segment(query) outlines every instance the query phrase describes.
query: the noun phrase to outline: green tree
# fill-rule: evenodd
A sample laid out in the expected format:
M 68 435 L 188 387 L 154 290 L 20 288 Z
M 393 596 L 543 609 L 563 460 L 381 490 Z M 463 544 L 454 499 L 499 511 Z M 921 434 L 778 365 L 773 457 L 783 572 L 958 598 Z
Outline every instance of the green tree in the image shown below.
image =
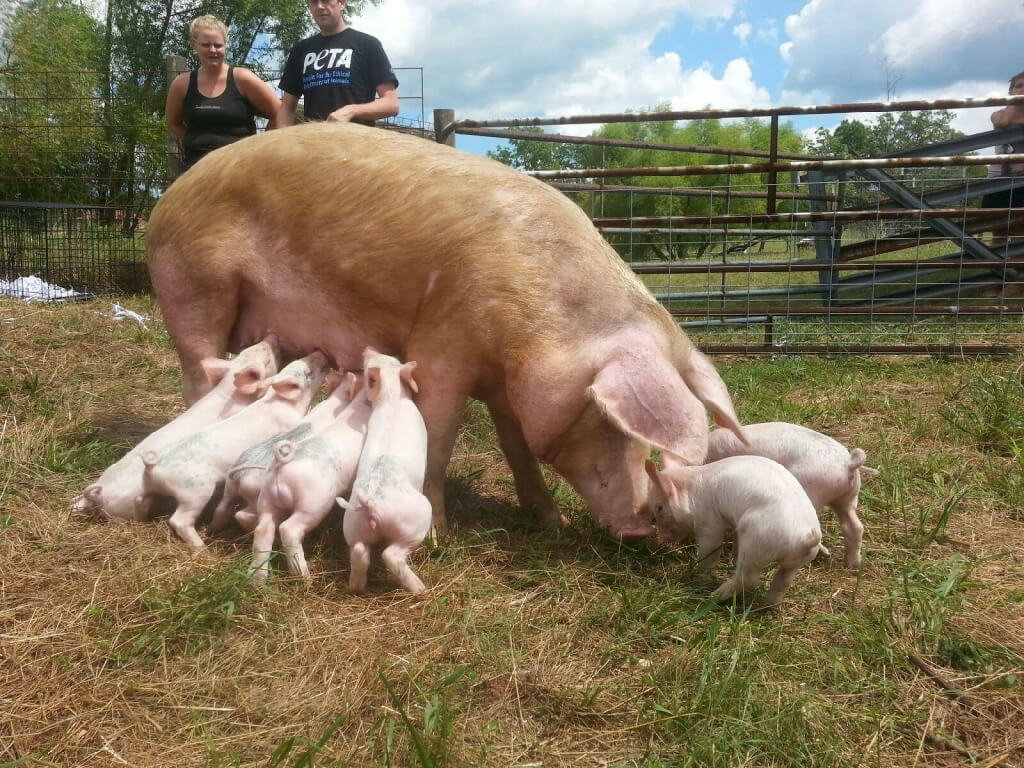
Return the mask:
M 810 148 L 813 153 L 848 158 L 883 157 L 917 147 L 946 141 L 963 136 L 962 132 L 951 127 L 954 114 L 947 110 L 933 111 L 884 113 L 872 124 L 853 119 L 844 119 L 833 131 L 820 127 Z
M 844 120 L 832 130 L 819 128 L 809 150 L 814 153 L 844 158 L 886 157 L 912 149 L 959 138 L 965 134 L 950 126 L 955 114 L 947 110 L 912 112 L 884 113 L 874 122 L 868 123 L 851 119 Z M 972 166 L 959 169 L 931 168 L 890 169 L 886 172 L 917 192 L 923 192 L 957 182 L 964 176 L 978 178 L 985 175 L 984 166 Z M 842 191 L 844 206 L 870 207 L 889 200 L 874 184 L 845 184 Z
M 4 68 L 0 73 L 0 120 L 18 129 L 0 138 L 0 149 L 12 148 L 31 157 L 24 161 L 51 177 L 87 176 L 90 182 L 72 188 L 42 184 L 18 186 L 16 196 L 21 199 L 97 202 L 127 207 L 144 213 L 163 188 L 166 162 L 163 110 L 167 84 L 164 69 L 167 55 L 188 55 L 188 25 L 194 17 L 212 12 L 229 26 L 229 60 L 265 75 L 278 70 L 289 47 L 313 28 L 305 4 L 290 0 L 108 0 L 102 19 L 91 18 L 75 0 L 16 0 L 3 33 Z M 349 0 L 349 14 L 357 14 L 366 5 L 380 0 Z M 40 125 L 34 134 L 24 135 L 21 126 Z M 14 176 L 3 175 L 0 184 L 10 183 Z
M 88 183 L 95 170 L 92 160 L 101 149 L 102 134 L 96 129 L 102 119 L 97 98 L 97 72 L 103 61 L 103 40 L 100 25 L 73 0 L 33 0 L 20 5 L 7 20 L 4 56 L 7 66 L 0 73 L 0 154 L 5 158 L 0 178 L 0 199 L 91 199 L 96 190 Z M 77 126 L 73 132 L 61 126 Z

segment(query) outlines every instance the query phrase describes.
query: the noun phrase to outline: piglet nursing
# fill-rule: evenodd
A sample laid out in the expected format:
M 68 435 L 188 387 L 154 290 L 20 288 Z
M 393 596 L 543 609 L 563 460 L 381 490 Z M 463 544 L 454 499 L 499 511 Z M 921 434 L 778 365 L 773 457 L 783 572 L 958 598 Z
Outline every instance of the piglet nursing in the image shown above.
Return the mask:
M 736 571 L 711 595 L 714 599 L 725 600 L 754 590 L 759 583 L 762 571 L 772 563 L 778 566 L 765 600 L 768 606 L 776 606 L 792 582 L 799 568 L 814 559 L 820 550 L 821 531 L 814 507 L 797 480 L 779 463 L 757 456 L 740 456 L 691 467 L 673 465 L 660 471 L 650 459 L 645 466 L 652 481 L 649 502 L 661 541 L 667 542 L 693 535 L 698 545 L 701 570 L 707 571 L 716 566 L 727 530 L 734 530 L 736 537 Z
M 364 352 L 364 379 L 367 395 L 372 404 L 365 440 L 350 500 L 338 498 L 337 502 L 345 509 L 343 531 L 350 548 L 351 573 L 349 591 L 359 592 L 365 590 L 371 545 L 385 541 L 382 557 L 388 570 L 405 588 L 414 593 L 423 592 L 426 588 L 407 563 L 408 554 L 427 537 L 431 524 L 431 505 L 422 492 L 427 458 L 427 434 L 423 419 L 411 395 L 418 390 L 413 375 L 416 362 L 401 363 L 396 359 L 367 348 Z
M 311 400 L 321 386 L 327 369 L 327 359 L 321 352 L 315 353 L 291 363 L 269 380 L 269 389 L 259 400 L 235 415 L 179 441 L 160 451 L 148 451 L 141 456 L 145 467 L 142 493 L 136 500 L 136 518 L 146 519 L 154 496 L 171 496 L 177 501 L 177 508 L 169 521 L 173 530 L 197 551 L 205 546 L 195 527 L 204 509 L 238 457 L 244 450 L 298 423 L 308 408 Z
M 209 531 L 215 532 L 223 528 L 231 518 L 233 513 L 238 520 L 238 513 L 243 512 L 242 520 L 247 520 L 246 513 L 255 517 L 258 499 L 268 471 L 273 463 L 275 446 L 282 441 L 298 442 L 309 438 L 333 422 L 351 401 L 349 381 L 332 372 L 327 376 L 327 384 L 330 394 L 310 411 L 300 423 L 288 430 L 280 433 L 244 451 L 228 472 L 221 501 L 214 512 Z
M 277 341 L 272 336 L 245 349 L 230 361 L 217 358 L 205 358 L 200 365 L 212 389 L 185 412 L 144 439 L 120 460 L 105 470 L 98 480 L 88 486 L 72 505 L 76 511 L 97 508 L 107 519 L 130 520 L 134 517 L 135 499 L 142 492 L 144 463 L 141 458 L 146 451 L 159 451 L 181 439 L 220 420 L 230 417 L 252 403 L 265 392 L 264 380 L 277 373 Z
M 837 441 L 823 434 L 798 425 L 780 422 L 744 425 L 749 444 L 745 445 L 727 430 L 714 430 L 709 437 L 707 461 L 711 463 L 730 456 L 753 455 L 769 458 L 781 464 L 795 476 L 819 513 L 827 506 L 832 507 L 839 521 L 844 541 L 845 563 L 848 568 L 858 569 L 861 561 L 860 550 L 864 528 L 856 513 L 862 476 L 872 477 L 878 474 L 878 470 L 865 466 L 866 454 L 859 448 L 849 451 Z
M 334 505 L 336 497 L 350 493 L 359 463 L 371 408 L 365 397 L 357 396 L 363 382 L 350 372 L 342 385 L 351 401 L 330 424 L 305 440 L 281 440 L 272 448 L 276 460 L 267 475 L 259 497 L 256 516 L 243 509 L 235 514 L 240 525 L 253 531 L 253 576 L 258 581 L 266 578 L 275 531 L 279 531 L 288 566 L 293 573 L 309 579 L 310 575 L 302 544 L 305 535 L 321 523 Z

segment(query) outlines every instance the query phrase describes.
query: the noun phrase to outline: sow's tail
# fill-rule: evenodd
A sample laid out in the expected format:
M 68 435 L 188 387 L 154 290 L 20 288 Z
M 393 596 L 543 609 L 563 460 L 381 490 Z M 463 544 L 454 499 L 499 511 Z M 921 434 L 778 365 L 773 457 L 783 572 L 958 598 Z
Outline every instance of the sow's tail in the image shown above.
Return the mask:
M 859 471 L 863 477 L 874 477 L 880 474 L 880 470 L 865 465 L 867 458 L 866 454 L 861 448 L 856 448 L 851 452 L 848 467 L 851 474 L 856 471 Z

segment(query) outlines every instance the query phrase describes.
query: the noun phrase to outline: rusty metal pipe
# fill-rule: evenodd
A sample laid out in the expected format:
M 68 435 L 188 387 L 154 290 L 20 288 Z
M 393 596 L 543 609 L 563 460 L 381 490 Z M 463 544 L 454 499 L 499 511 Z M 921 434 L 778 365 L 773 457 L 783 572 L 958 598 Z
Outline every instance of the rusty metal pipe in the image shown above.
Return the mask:
M 652 275 L 657 274 L 682 275 L 695 274 L 741 273 L 780 273 L 821 271 L 823 262 L 816 260 L 801 260 L 793 262 L 709 262 L 680 264 L 671 262 L 637 263 L 629 265 L 635 273 Z M 1024 258 L 987 260 L 979 259 L 964 260 L 954 259 L 941 259 L 933 261 L 901 260 L 870 262 L 859 261 L 834 265 L 837 271 L 880 271 L 921 268 L 934 269 L 942 268 L 959 269 L 996 269 L 1020 267 L 1024 269 Z
M 546 142 L 670 151 L 700 154 L 715 154 L 770 158 L 771 152 L 764 150 L 722 147 L 715 146 L 649 142 L 598 137 L 585 137 L 548 133 L 541 133 L 503 129 L 473 128 L 458 129 L 458 134 L 508 139 L 532 140 Z M 790 159 L 826 159 L 825 156 L 813 155 L 805 153 L 777 153 L 777 158 Z
M 661 187 L 593 184 L 551 181 L 549 185 L 558 190 L 569 193 L 600 192 L 629 193 L 685 197 L 689 196 L 700 197 L 724 198 L 726 194 L 720 190 L 711 188 L 677 187 Z M 799 200 L 833 201 L 837 198 L 833 195 L 818 195 L 784 192 L 777 192 L 777 199 Z M 767 193 L 763 191 L 733 191 L 729 193 L 730 197 L 749 199 L 766 199 Z
M 717 214 L 647 217 L 602 217 L 591 219 L 596 226 L 635 225 L 639 226 L 652 225 L 721 224 L 784 223 L 822 221 L 859 221 L 942 218 L 975 219 L 1001 214 L 1005 221 L 1007 210 L 999 208 L 980 208 L 974 209 L 952 208 L 933 208 L 925 209 L 886 210 L 877 209 L 857 211 L 846 210 L 840 211 L 732 214 Z M 1019 213 L 1024 218 L 1024 210 Z
M 826 316 L 902 316 L 931 317 L 956 316 L 1019 315 L 1024 314 L 1024 305 L 966 306 L 883 306 L 879 307 L 857 306 L 814 306 L 800 307 L 774 306 L 749 306 L 745 305 L 733 308 L 721 307 L 669 308 L 670 314 L 677 317 L 721 316 L 728 317 L 747 316 L 772 316 L 776 318 Z
M 757 355 L 798 354 L 909 355 L 970 356 L 1004 356 L 1016 354 L 1018 350 L 1015 346 L 992 344 L 920 344 L 898 345 L 866 344 L 841 345 L 819 344 L 794 344 L 778 343 L 772 346 L 731 344 L 701 344 L 700 349 L 706 354 Z
M 896 102 L 870 102 L 746 109 L 661 111 L 656 112 L 616 113 L 581 115 L 549 118 L 536 117 L 487 120 L 462 120 L 451 123 L 441 128 L 442 136 L 468 128 L 514 127 L 556 125 L 675 121 L 681 120 L 784 116 L 824 114 L 956 109 L 1014 105 L 1024 105 L 1024 96 L 1007 96 L 1005 97 L 900 101 Z
M 604 178 L 646 176 L 669 176 L 766 173 L 773 171 L 842 170 L 893 168 L 967 166 L 1024 162 L 1024 153 L 983 156 L 955 155 L 956 156 L 875 158 L 813 161 L 791 161 L 772 163 L 744 163 L 657 167 L 568 169 L 525 172 L 539 179 L 576 178 Z

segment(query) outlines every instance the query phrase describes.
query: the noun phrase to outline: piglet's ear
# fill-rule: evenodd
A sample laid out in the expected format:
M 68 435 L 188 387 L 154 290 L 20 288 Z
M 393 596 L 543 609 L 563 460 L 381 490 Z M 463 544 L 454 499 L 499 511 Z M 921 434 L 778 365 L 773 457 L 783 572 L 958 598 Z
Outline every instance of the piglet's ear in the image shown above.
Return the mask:
M 687 387 L 678 373 L 661 353 L 649 346 L 642 345 L 618 349 L 613 357 L 599 370 L 586 393 L 613 425 L 626 434 L 661 450 L 673 453 L 689 464 L 701 464 L 707 451 L 707 417 L 704 409 Z
M 409 361 L 402 365 L 400 371 L 400 377 L 403 383 L 405 383 L 413 393 L 419 393 L 418 386 L 413 377 L 413 373 L 418 364 L 414 361 Z
M 292 380 L 282 380 L 280 381 L 273 381 L 271 384 L 277 395 L 283 398 L 294 402 L 298 400 L 302 391 L 302 387 L 296 382 Z
M 668 499 L 674 499 L 677 490 L 671 480 L 658 470 L 657 465 L 650 459 L 645 460 L 645 470 L 652 481 Z
M 749 445 L 749 441 L 735 412 L 733 404 L 724 382 L 710 361 L 696 348 L 692 348 L 687 362 L 680 372 L 689 388 L 711 413 L 717 425 L 733 432 L 743 445 Z
M 352 372 L 345 373 L 345 382 L 348 387 L 348 391 L 349 401 L 354 400 L 363 387 L 363 379 Z
M 380 387 L 380 377 L 381 375 L 379 367 L 371 367 L 364 370 L 364 383 L 366 394 L 367 402 L 371 402 L 376 398 L 379 393 Z
M 210 385 L 214 387 L 220 382 L 229 371 L 231 364 L 229 361 L 218 358 L 206 358 L 200 361 L 200 365 Z
M 338 387 L 345 383 L 345 378 L 342 372 L 331 371 L 326 375 L 325 380 L 326 388 L 329 393 L 333 393 Z
M 233 381 L 236 390 L 242 394 L 248 396 L 261 394 L 266 388 L 259 370 L 254 367 L 249 366 L 240 370 L 235 373 Z

